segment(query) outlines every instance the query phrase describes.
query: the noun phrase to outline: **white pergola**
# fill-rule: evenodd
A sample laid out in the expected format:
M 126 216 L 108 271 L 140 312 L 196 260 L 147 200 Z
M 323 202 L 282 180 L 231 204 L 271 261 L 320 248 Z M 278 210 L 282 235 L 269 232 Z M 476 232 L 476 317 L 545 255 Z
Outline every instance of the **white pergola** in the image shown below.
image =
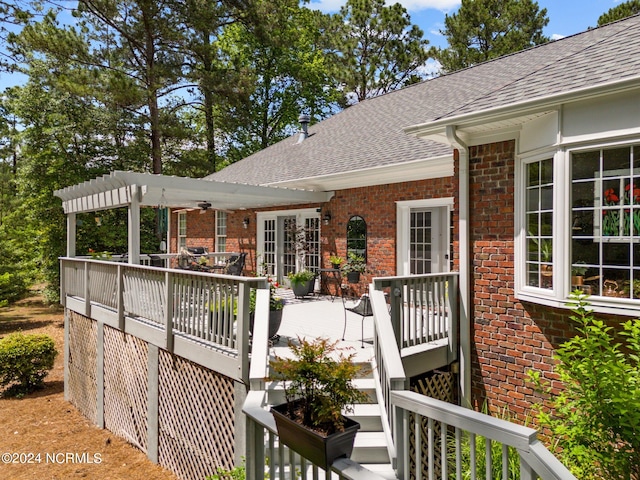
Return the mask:
M 123 171 L 115 171 L 107 175 L 55 191 L 54 195 L 62 199 L 63 209 L 67 216 L 67 257 L 76 256 L 76 214 L 124 207 L 128 207 L 128 262 L 138 264 L 140 252 L 140 207 L 200 208 L 198 204 L 210 203 L 212 209 L 225 210 L 239 210 L 282 205 L 289 205 L 326 202 L 333 196 L 333 192 L 319 192 L 287 188 L 219 182 L 210 180 Z

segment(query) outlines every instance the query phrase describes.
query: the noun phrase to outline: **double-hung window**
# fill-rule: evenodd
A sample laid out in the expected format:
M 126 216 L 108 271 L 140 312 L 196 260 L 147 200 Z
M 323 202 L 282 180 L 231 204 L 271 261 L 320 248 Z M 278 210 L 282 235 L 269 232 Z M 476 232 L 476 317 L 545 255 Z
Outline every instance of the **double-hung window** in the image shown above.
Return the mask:
M 184 249 L 186 249 L 187 229 L 187 216 L 186 212 L 178 212 L 178 252 L 180 252 Z
M 554 191 L 553 158 L 541 160 L 525 164 L 525 182 L 526 248 L 526 285 L 546 289 L 553 289 L 553 235 Z
M 216 211 L 216 252 L 226 252 L 227 228 L 227 213 L 223 211 Z
M 571 268 L 573 274 L 580 273 L 584 278 L 579 282 L 585 285 L 586 293 L 605 297 L 631 299 L 640 299 L 640 145 L 627 145 L 571 152 Z

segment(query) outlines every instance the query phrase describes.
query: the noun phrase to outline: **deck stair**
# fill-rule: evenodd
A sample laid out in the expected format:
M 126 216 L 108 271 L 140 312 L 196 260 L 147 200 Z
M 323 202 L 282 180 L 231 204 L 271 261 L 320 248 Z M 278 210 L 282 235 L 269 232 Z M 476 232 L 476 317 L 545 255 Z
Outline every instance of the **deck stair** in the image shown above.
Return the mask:
M 353 411 L 344 413 L 349 417 L 359 422 L 361 427 L 356 436 L 353 452 L 351 456 L 352 460 L 361 464 L 366 468 L 375 472 L 385 478 L 392 479 L 397 478 L 391 464 L 387 443 L 381 420 L 381 405 L 377 402 L 376 383 L 372 371 L 371 365 L 368 363 L 363 365 L 364 376 L 353 381 L 358 389 L 366 394 L 369 402 L 354 405 Z M 283 382 L 270 382 L 266 384 L 268 405 L 277 405 L 285 401 Z

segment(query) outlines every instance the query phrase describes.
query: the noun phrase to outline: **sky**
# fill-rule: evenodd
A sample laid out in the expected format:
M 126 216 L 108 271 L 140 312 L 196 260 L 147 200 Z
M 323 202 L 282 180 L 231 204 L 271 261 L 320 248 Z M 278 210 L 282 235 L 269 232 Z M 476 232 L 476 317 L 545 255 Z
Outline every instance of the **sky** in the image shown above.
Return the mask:
M 550 20 L 548 25 L 544 29 L 544 34 L 553 39 L 557 39 L 584 31 L 590 27 L 595 27 L 599 16 L 624 0 L 538 0 L 539 8 L 547 8 L 547 16 Z M 460 0 L 400 0 L 401 4 L 406 8 L 411 18 L 411 22 L 418 25 L 423 31 L 425 37 L 431 45 L 438 47 L 446 47 L 446 40 L 439 32 L 444 26 L 445 15 L 455 13 L 460 5 Z M 336 13 L 346 0 L 311 0 L 309 6 L 327 13 Z M 24 82 L 25 78 L 20 75 L 9 75 L 5 73 L 0 73 L 0 93 L 7 87 Z

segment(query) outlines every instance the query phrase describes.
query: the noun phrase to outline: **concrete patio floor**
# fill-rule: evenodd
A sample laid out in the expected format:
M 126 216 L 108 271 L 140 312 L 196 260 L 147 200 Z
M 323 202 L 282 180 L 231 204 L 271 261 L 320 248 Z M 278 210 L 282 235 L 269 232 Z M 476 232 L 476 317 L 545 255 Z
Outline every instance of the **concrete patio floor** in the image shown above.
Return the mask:
M 364 344 L 365 348 L 361 348 L 361 325 L 362 317 L 352 312 L 347 312 L 347 325 L 344 342 L 342 338 L 344 323 L 344 307 L 341 297 L 333 298 L 327 295 L 314 294 L 301 299 L 296 299 L 291 289 L 278 289 L 277 295 L 285 299 L 282 322 L 278 332 L 280 339 L 274 343 L 270 350 L 271 355 L 287 356 L 289 352 L 288 343 L 296 341 L 298 337 L 309 339 L 323 337 L 338 341 L 338 350 L 347 355 L 354 353 L 356 362 L 369 362 L 373 355 L 372 341 L 373 335 L 373 317 L 364 317 Z

